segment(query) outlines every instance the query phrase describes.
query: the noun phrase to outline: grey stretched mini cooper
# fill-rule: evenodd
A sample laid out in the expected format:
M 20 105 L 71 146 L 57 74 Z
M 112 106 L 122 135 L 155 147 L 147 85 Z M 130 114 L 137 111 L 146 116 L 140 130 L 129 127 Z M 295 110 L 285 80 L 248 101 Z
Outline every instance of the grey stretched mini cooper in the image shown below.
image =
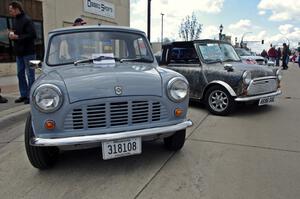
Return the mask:
M 163 138 L 165 147 L 170 150 L 180 150 L 184 144 L 186 128 L 192 125 L 191 121 L 186 118 L 188 103 L 188 82 L 183 76 L 176 72 L 158 66 L 144 33 L 138 30 L 123 27 L 97 26 L 83 26 L 55 30 L 50 32 L 41 74 L 34 84 L 31 90 L 31 113 L 27 119 L 25 130 L 25 143 L 27 155 L 32 165 L 40 169 L 45 169 L 54 165 L 60 150 L 70 150 L 94 147 L 99 147 L 99 154 L 102 148 L 103 159 L 109 159 L 142 153 L 142 140 L 151 140 Z M 36 66 L 41 65 L 40 61 L 34 60 L 30 63 Z

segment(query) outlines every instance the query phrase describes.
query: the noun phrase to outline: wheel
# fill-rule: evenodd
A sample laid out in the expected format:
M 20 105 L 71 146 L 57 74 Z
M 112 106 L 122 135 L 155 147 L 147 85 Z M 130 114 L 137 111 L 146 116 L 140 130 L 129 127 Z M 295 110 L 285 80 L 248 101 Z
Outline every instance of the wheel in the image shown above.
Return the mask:
M 169 150 L 175 151 L 179 150 L 183 147 L 185 140 L 186 132 L 185 128 L 184 130 L 182 130 L 175 132 L 172 136 L 165 138 L 164 139 L 164 143 L 165 147 Z
M 55 164 L 59 154 L 59 149 L 56 147 L 45 147 L 31 146 L 30 141 L 33 136 L 33 131 L 31 123 L 31 117 L 30 113 L 26 120 L 25 133 L 25 146 L 27 155 L 29 160 L 32 165 L 33 166 L 41 170 L 50 168 Z
M 208 110 L 212 113 L 216 115 L 222 115 L 222 116 L 230 114 L 234 109 L 235 107 L 235 103 L 233 98 L 224 87 L 217 85 L 215 85 L 208 89 L 207 93 L 206 91 L 205 102 L 206 106 Z

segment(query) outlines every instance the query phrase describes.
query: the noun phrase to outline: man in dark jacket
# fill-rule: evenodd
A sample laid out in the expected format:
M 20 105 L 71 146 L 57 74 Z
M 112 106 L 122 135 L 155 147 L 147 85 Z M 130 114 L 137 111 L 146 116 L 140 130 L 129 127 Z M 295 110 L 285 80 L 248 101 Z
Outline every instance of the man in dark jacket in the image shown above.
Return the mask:
M 283 70 L 287 70 L 288 68 L 286 60 L 287 60 L 288 56 L 288 48 L 286 44 L 287 43 L 283 43 L 282 58 L 282 64 Z
M 16 54 L 17 68 L 17 74 L 19 82 L 19 86 L 20 96 L 19 98 L 15 100 L 15 103 L 19 103 L 23 102 L 28 105 L 29 101 L 29 95 L 30 89 L 32 85 L 35 80 L 35 71 L 29 67 L 29 61 L 36 59 L 34 41 L 36 37 L 36 34 L 32 20 L 25 14 L 21 3 L 17 1 L 14 1 L 9 4 L 9 12 L 11 16 L 15 18 L 13 22 L 13 29 L 9 33 L 9 37 L 14 43 L 14 49 Z M 27 74 L 28 83 L 26 79 L 25 73 Z

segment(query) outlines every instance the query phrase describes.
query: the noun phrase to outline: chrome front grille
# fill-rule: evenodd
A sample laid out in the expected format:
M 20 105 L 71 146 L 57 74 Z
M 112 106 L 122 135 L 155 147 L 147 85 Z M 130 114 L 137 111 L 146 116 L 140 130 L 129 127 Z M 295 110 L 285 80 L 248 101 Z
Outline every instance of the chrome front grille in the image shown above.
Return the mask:
M 139 101 L 132 101 L 112 102 L 108 102 L 100 104 L 87 105 L 83 105 L 79 108 L 73 109 L 67 116 L 64 123 L 64 129 L 67 130 L 85 129 L 102 128 L 114 127 L 131 126 L 162 121 L 168 117 L 167 111 L 165 106 L 161 103 L 157 101 L 150 101 L 143 100 Z
M 275 92 L 277 89 L 278 83 L 276 78 L 256 78 L 258 79 L 254 79 L 250 84 L 247 91 L 248 91 L 248 95 L 257 95 L 266 93 Z

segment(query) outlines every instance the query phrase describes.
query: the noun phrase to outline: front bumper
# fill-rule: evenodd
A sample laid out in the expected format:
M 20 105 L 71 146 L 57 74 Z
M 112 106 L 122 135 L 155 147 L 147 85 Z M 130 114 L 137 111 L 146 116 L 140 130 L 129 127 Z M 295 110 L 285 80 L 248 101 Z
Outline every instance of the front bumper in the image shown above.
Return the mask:
M 279 95 L 282 93 L 281 90 L 276 90 L 278 91 L 266 94 L 259 95 L 253 96 L 239 97 L 235 98 L 235 101 L 240 102 L 245 102 L 249 101 L 258 100 L 262 98 L 269 97 L 271 97 Z
M 36 146 L 63 146 L 70 145 L 87 144 L 100 142 L 107 141 L 122 139 L 134 137 L 142 137 L 154 135 L 167 133 L 174 132 L 185 129 L 188 127 L 192 126 L 193 124 L 191 120 L 186 120 L 186 121 L 179 123 L 179 124 L 161 127 L 131 131 L 122 132 L 110 134 L 93 135 L 87 136 L 70 137 L 64 138 L 55 138 L 51 139 L 45 138 L 41 138 L 35 137 L 31 139 L 31 145 Z

